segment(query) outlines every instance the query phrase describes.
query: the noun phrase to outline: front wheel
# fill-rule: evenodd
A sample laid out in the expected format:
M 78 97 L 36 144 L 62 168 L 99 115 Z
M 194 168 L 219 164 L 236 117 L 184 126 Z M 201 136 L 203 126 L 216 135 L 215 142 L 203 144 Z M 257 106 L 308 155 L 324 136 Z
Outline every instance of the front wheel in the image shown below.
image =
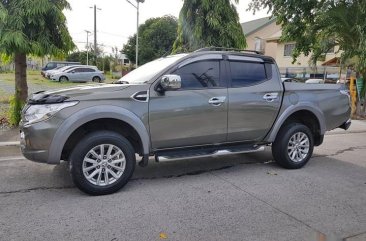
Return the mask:
M 313 134 L 308 127 L 302 124 L 298 123 L 292 123 L 281 128 L 272 146 L 272 153 L 275 160 L 279 165 L 285 168 L 290 169 L 297 169 L 302 167 L 308 162 L 312 155 L 314 146 Z
M 74 182 L 77 187 L 84 192 L 93 195 L 104 195 L 113 193 L 121 189 L 130 179 L 134 171 L 136 161 L 134 149 L 126 138 L 116 133 L 109 131 L 98 131 L 86 135 L 76 146 L 70 155 L 71 167 L 71 175 Z
M 68 80 L 69 79 L 65 76 L 61 76 L 59 79 L 59 82 L 67 82 Z

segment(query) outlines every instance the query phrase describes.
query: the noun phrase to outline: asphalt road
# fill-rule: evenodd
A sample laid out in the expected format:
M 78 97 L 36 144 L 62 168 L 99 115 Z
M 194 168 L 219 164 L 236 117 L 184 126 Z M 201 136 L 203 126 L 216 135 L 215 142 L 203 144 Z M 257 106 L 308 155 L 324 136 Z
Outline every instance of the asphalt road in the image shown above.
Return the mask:
M 94 197 L 83 194 L 71 184 L 66 164 L 51 166 L 18 159 L 19 153 L 15 147 L 6 147 L 6 155 L 2 152 L 0 160 L 0 240 L 197 240 L 209 240 L 290 241 L 318 241 L 331 240 L 366 241 L 366 133 L 326 135 L 324 144 L 316 149 L 314 156 L 308 165 L 300 170 L 284 170 L 274 164 L 269 150 L 259 153 L 218 158 L 209 158 L 156 164 L 154 163 L 145 169 L 138 167 L 132 181 L 122 190 L 114 195 Z

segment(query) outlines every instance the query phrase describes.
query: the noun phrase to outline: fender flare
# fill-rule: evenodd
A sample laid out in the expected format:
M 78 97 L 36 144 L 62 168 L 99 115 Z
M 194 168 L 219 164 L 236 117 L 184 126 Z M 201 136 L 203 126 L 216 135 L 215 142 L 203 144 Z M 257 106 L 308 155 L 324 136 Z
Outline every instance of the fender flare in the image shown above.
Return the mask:
M 99 119 L 108 118 L 115 119 L 123 121 L 132 126 L 133 126 L 136 131 L 140 137 L 142 143 L 143 153 L 148 155 L 150 152 L 150 138 L 147 130 L 140 118 L 130 111 L 120 107 L 115 106 L 101 105 L 102 106 L 90 107 L 86 108 L 79 111 L 72 115 L 68 118 L 60 125 L 55 134 L 52 140 L 49 151 L 48 163 L 53 164 L 57 164 L 60 162 L 62 151 L 66 142 L 72 133 L 78 128 L 88 122 Z
M 268 136 L 264 139 L 267 141 L 271 143 L 275 141 L 277 134 L 284 123 L 291 115 L 298 111 L 308 111 L 315 115 L 318 121 L 320 128 L 320 134 L 323 135 L 326 131 L 326 125 L 323 112 L 318 107 L 311 103 L 307 102 L 299 102 L 298 104 L 290 106 L 278 117 L 272 129 L 267 135 Z

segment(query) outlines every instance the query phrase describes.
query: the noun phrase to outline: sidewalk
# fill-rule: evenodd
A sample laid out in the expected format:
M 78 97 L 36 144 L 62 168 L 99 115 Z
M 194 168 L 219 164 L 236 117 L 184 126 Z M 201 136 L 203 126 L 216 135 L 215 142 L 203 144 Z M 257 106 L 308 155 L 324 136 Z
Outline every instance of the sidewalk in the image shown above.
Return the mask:
M 19 145 L 20 138 L 19 129 L 17 128 L 13 128 L 15 129 L 11 129 L 3 131 L 0 130 L 0 147 L 3 146 L 10 146 Z M 347 131 L 340 129 L 339 128 L 326 133 L 327 135 L 344 134 L 355 133 L 366 132 L 366 120 L 352 120 L 352 122 L 351 127 Z
M 4 130 L 0 130 L 0 147 L 3 146 L 8 146 L 19 145 L 20 137 L 19 129 L 18 128 L 14 128 L 12 129 Z

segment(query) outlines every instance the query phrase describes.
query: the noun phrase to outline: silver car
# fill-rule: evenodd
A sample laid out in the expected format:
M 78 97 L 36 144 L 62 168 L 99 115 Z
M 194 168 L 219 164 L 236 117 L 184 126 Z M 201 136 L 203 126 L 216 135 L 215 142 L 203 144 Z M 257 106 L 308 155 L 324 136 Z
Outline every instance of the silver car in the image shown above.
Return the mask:
M 44 74 L 46 78 L 51 79 L 51 76 L 56 74 L 60 72 L 66 72 L 68 70 L 72 69 L 76 67 L 92 67 L 90 68 L 99 69 L 95 66 L 83 65 L 77 64 L 79 65 L 70 65 L 61 67 L 57 67 L 57 68 L 51 70 L 45 71 L 45 74 Z
M 68 81 L 75 82 L 87 82 L 91 81 L 96 82 L 103 82 L 105 79 L 104 72 L 92 67 L 88 66 L 78 66 L 80 67 L 75 67 L 62 72 L 58 72 L 51 75 L 50 79 L 55 81 L 64 82 Z

